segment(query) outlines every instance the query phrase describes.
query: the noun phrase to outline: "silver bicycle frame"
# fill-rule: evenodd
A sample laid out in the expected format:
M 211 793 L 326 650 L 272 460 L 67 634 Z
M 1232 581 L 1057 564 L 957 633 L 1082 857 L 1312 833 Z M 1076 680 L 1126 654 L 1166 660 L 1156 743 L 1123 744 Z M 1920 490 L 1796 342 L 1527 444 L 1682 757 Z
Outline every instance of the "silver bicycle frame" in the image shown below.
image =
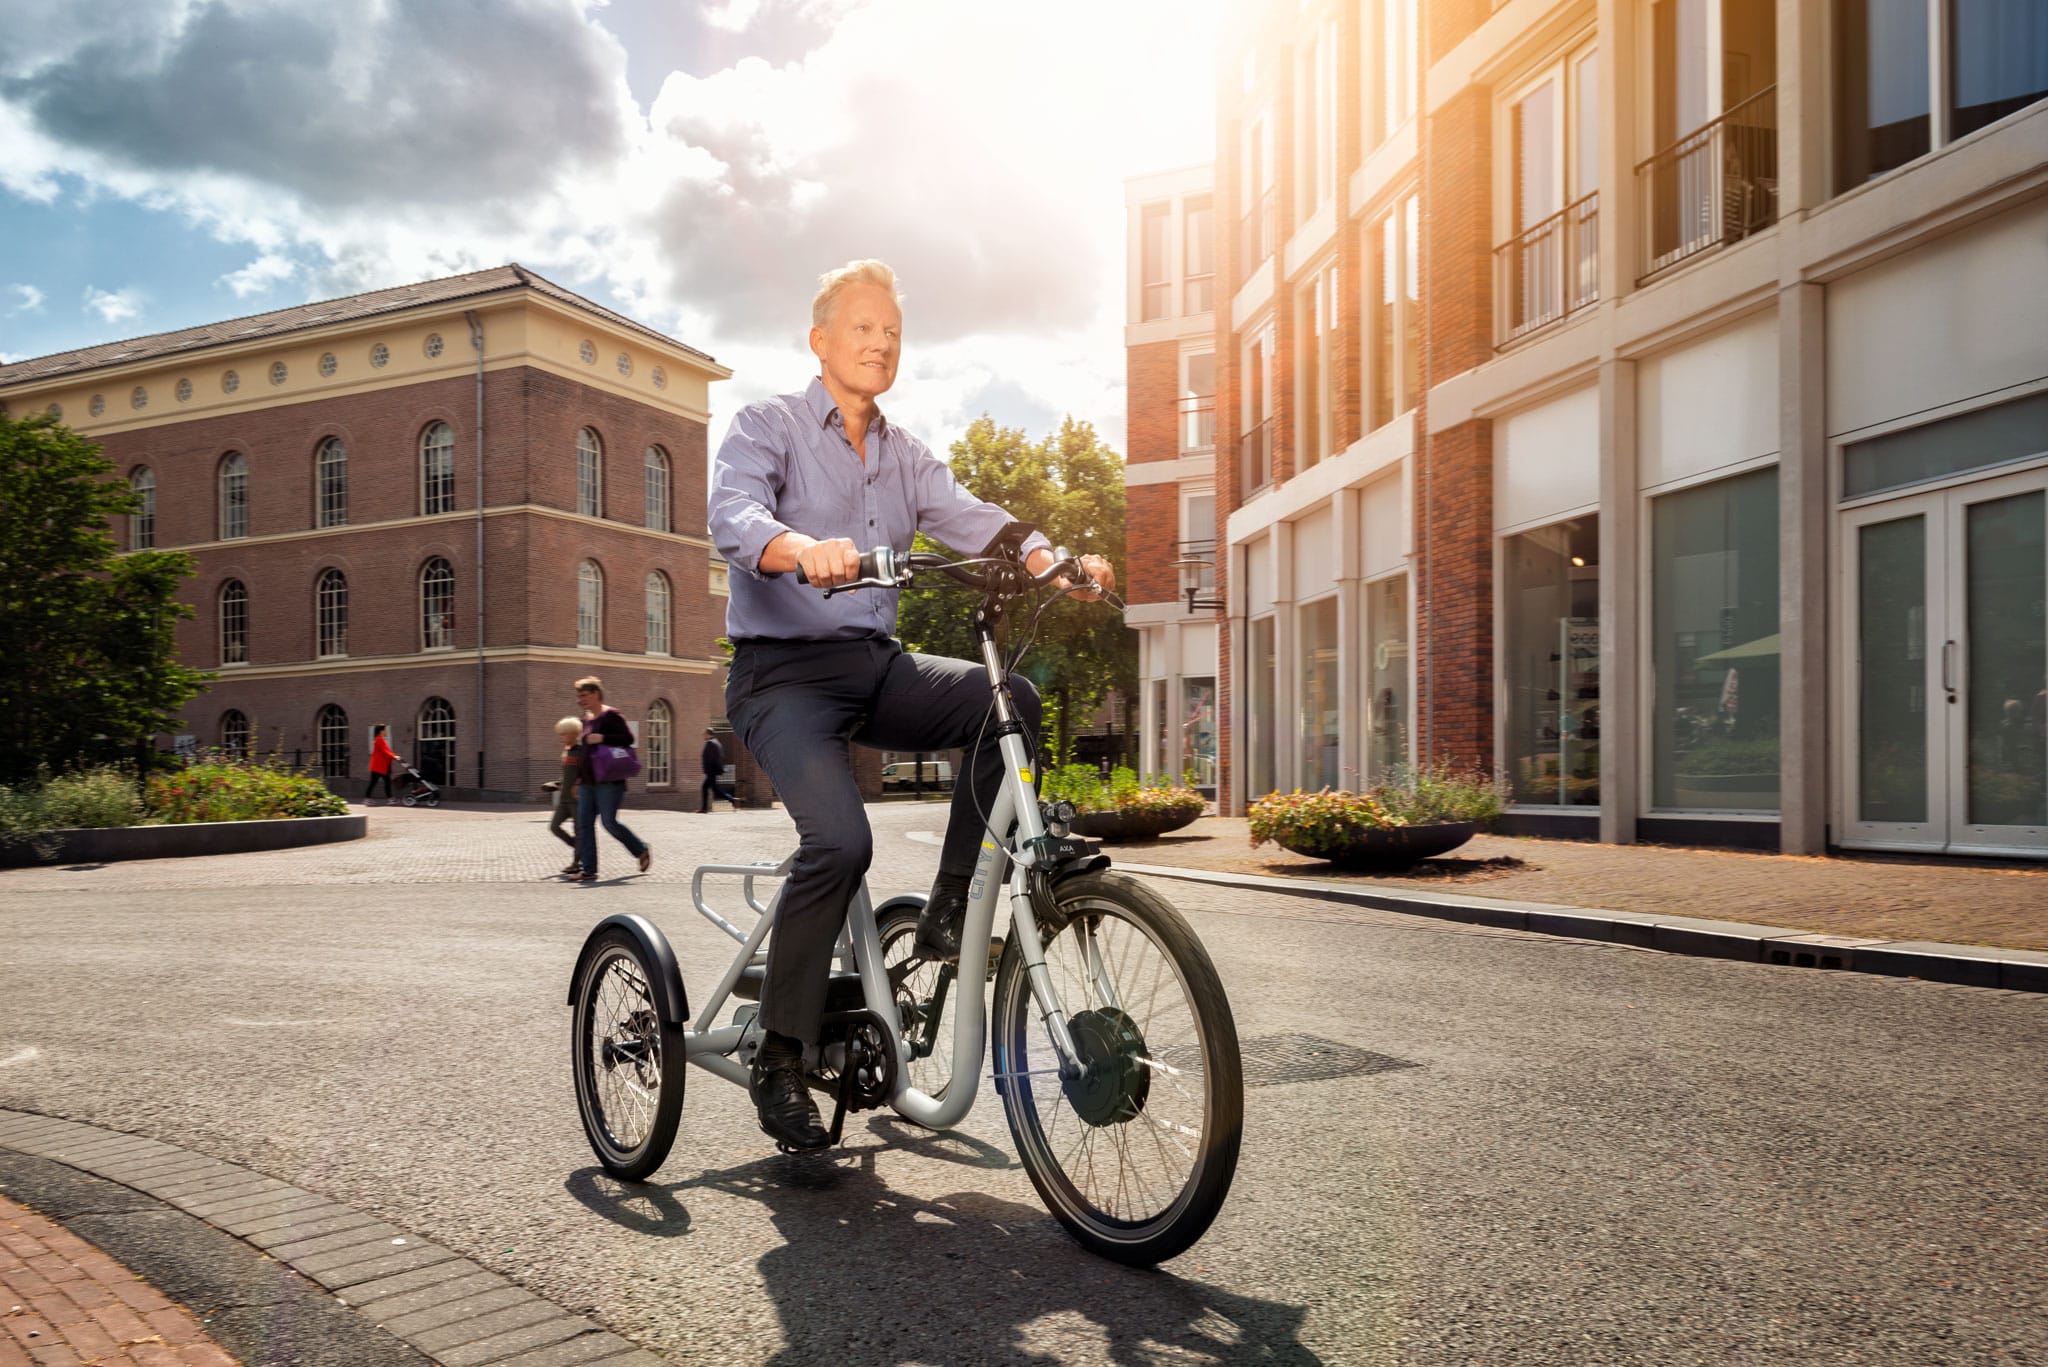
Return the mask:
M 987 1005 L 984 978 L 998 904 L 1007 886 L 1011 914 L 1010 935 L 1024 963 L 1034 1003 L 1064 1064 L 1074 1066 L 1078 1057 L 1045 967 L 1043 942 L 1031 906 L 1029 867 L 1034 857 L 1032 843 L 1047 833 L 1030 774 L 1030 757 L 1021 734 L 1007 729 L 998 742 L 1006 771 L 991 808 L 969 887 L 953 1016 L 953 1068 L 943 1099 L 934 1097 L 908 1084 L 909 1047 L 900 1034 L 893 991 L 883 962 L 879 933 L 865 879 L 852 898 L 835 956 L 840 969 L 859 973 L 866 1008 L 882 1023 L 899 1063 L 890 1105 L 906 1118 L 936 1130 L 957 1126 L 973 1106 L 987 1038 Z M 699 865 L 691 883 L 695 909 L 740 944 L 739 949 L 684 1036 L 686 1060 L 744 1087 L 749 1067 L 734 1056 L 754 1024 L 751 1015 L 720 1027 L 712 1025 L 747 967 L 766 964 L 764 944 L 780 909 L 781 889 L 766 906 L 755 895 L 756 879 L 788 876 L 795 853 L 776 864 Z M 707 874 L 740 875 L 746 902 L 757 916 L 747 931 L 714 911 L 704 900 L 703 881 Z M 1004 678 L 992 643 L 983 644 L 984 662 L 992 682 Z M 1006 724 L 1014 717 L 1000 683 L 994 686 L 998 719 Z M 1011 830 L 1007 843 L 995 834 Z

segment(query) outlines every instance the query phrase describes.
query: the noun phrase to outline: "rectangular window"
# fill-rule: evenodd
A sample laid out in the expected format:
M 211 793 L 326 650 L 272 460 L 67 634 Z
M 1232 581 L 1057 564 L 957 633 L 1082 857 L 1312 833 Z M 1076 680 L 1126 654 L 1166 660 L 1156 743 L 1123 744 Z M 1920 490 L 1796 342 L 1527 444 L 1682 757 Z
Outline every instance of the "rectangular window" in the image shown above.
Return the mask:
M 1192 588 L 1197 598 L 1214 598 L 1216 537 L 1216 499 L 1213 492 L 1186 492 L 1183 505 L 1180 545 L 1181 574 L 1180 591 L 1184 599 Z
M 1837 192 L 1849 189 L 1927 153 L 1931 144 L 1928 0 L 1838 0 L 1836 11 L 1836 63 L 1835 102 Z
M 1296 152 L 1296 196 L 1295 217 L 1298 224 L 1308 219 L 1336 194 L 1336 30 L 1327 24 L 1302 53 L 1297 65 Z
M 1242 497 L 1247 497 L 1271 483 L 1271 426 L 1269 417 L 1271 398 L 1269 361 L 1270 351 L 1270 334 L 1262 333 L 1247 344 L 1242 372 L 1244 389 L 1240 402 L 1246 428 L 1240 438 L 1239 467 Z
M 1141 212 L 1141 261 L 1142 277 L 1141 322 L 1165 318 L 1170 311 L 1173 291 L 1170 275 L 1170 204 L 1145 205 Z
M 1297 787 L 1310 791 L 1341 786 L 1339 735 L 1341 707 L 1338 683 L 1337 642 L 1338 616 L 1336 598 L 1327 597 L 1297 609 L 1299 656 L 1297 726 L 1298 754 Z
M 1654 805 L 1660 809 L 1775 811 L 1779 804 L 1778 497 L 1775 467 L 1662 496 L 1652 503 L 1652 588 Z
M 1504 651 L 1501 676 L 1505 715 L 1502 720 L 1503 752 L 1518 804 L 1597 807 L 1600 799 L 1599 772 L 1600 700 L 1598 597 L 1598 518 L 1590 515 L 1508 538 L 1503 546 L 1500 608 Z
M 1180 449 L 1184 454 L 1213 451 L 1215 444 L 1215 355 L 1212 351 L 1183 355 L 1183 379 L 1180 398 Z
M 1368 698 L 1366 704 L 1366 736 L 1367 783 L 1391 777 L 1408 762 L 1409 622 L 1406 575 L 1395 575 L 1366 585 L 1366 625 Z
M 1215 679 L 1211 676 L 1183 678 L 1180 717 L 1181 768 L 1176 777 L 1213 798 L 1217 781 L 1217 728 Z
M 1494 248 L 1496 345 L 1501 345 L 1561 319 L 1598 298 L 1598 209 L 1599 145 L 1597 51 L 1589 47 L 1572 51 L 1528 80 L 1507 106 L 1505 134 L 1508 140 L 1507 201 L 1498 217 L 1508 236 Z
M 1308 287 L 1299 292 L 1297 310 L 1298 341 L 1296 366 L 1297 398 L 1297 473 L 1312 467 L 1332 454 L 1334 433 L 1334 364 L 1331 343 L 1335 325 L 1335 296 L 1338 285 L 1338 268 L 1333 264 L 1315 272 Z
M 1249 646 L 1245 663 L 1247 686 L 1246 728 L 1246 792 L 1248 799 L 1254 800 L 1276 790 L 1274 703 L 1276 688 L 1275 619 L 1269 616 L 1251 621 L 1248 632 Z
M 1154 719 L 1150 753 L 1146 767 L 1153 773 L 1172 774 L 1178 763 L 1174 750 L 1173 714 L 1168 699 L 1168 682 L 1163 679 L 1152 680 L 1150 685 Z
M 1382 137 L 1390 136 L 1408 122 L 1416 113 L 1417 69 L 1418 0 L 1380 0 L 1382 24 L 1381 80 L 1382 94 Z
M 2040 393 L 1850 444 L 1843 449 L 1843 497 L 1851 498 L 2048 454 L 2048 393 Z
M 1259 266 L 1271 257 L 1275 249 L 1275 221 L 1273 191 L 1273 133 L 1270 112 L 1262 112 L 1246 124 L 1242 137 L 1240 203 L 1246 207 L 1240 227 L 1240 246 L 1239 279 L 1249 278 Z
M 1207 197 L 1187 201 L 1184 206 L 1184 312 L 1190 315 L 1213 311 L 1214 306 L 1214 215 L 1212 201 Z
M 1954 140 L 2048 97 L 2048 5 L 2039 0 L 1948 0 L 1949 77 L 1950 103 L 1948 136 Z
M 1377 429 L 1414 406 L 1418 398 L 1421 312 L 1419 302 L 1419 200 L 1411 193 L 1367 226 L 1365 298 L 1366 370 L 1363 398 L 1367 431 Z

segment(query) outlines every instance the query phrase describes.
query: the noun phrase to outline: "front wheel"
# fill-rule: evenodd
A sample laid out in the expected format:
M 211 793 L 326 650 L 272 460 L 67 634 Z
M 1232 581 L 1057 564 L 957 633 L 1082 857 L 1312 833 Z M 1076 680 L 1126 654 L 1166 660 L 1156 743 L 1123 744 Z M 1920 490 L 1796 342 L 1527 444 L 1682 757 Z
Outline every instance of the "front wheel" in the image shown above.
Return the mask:
M 607 1172 L 626 1180 L 639 1180 L 653 1173 L 667 1157 L 676 1133 L 684 1094 L 685 1052 L 681 1027 L 664 1023 L 654 983 L 656 971 L 635 939 L 622 929 L 609 929 L 589 948 L 575 984 L 572 1024 L 572 1047 L 579 1114 L 592 1147 Z
M 1014 933 L 1005 947 L 995 987 L 993 1072 L 1023 1165 L 1050 1210 L 1085 1247 L 1103 1256 L 1132 1265 L 1153 1265 L 1187 1250 L 1213 1223 L 1233 1178 L 1242 1132 L 1242 1073 L 1233 1018 L 1216 969 L 1183 917 L 1158 895 L 1124 875 L 1105 872 L 1070 878 L 1054 888 L 1055 915 L 1040 929 L 1054 998 L 1083 1066 L 1064 1079 L 1047 1023 L 1040 1018 Z

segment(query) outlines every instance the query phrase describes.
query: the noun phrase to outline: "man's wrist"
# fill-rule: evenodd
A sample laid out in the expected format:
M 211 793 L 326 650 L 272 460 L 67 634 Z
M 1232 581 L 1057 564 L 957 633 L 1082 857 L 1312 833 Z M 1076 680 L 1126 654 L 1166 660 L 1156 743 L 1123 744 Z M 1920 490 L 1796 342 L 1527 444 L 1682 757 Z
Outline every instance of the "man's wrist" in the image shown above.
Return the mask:
M 803 550 L 816 543 L 816 539 L 797 531 L 792 530 L 781 533 L 766 544 L 760 557 L 759 568 L 763 574 L 788 573 L 798 568 L 798 558 Z

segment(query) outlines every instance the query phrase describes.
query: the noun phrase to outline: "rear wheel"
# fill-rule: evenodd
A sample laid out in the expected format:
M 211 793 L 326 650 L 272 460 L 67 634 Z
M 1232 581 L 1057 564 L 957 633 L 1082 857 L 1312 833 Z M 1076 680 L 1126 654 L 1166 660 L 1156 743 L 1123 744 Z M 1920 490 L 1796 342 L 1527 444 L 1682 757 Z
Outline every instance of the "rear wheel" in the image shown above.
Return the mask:
M 623 930 L 612 929 L 595 941 L 575 983 L 572 1042 L 578 1109 L 587 1136 L 600 1162 L 613 1176 L 640 1180 L 659 1168 L 673 1144 L 683 1100 L 685 1064 L 682 1027 L 663 1022 L 654 985 L 654 968 L 635 939 Z
M 883 962 L 898 1010 L 899 1026 L 910 1053 L 906 1071 L 910 1085 L 938 1100 L 943 1097 L 953 1073 L 951 1016 L 946 1013 L 958 988 L 957 972 L 953 964 L 934 964 L 916 953 L 914 943 L 923 897 L 894 899 L 882 909 L 877 923 Z
M 1181 915 L 1155 893 L 1122 874 L 1096 873 L 1071 878 L 1055 887 L 1056 916 L 1040 928 L 1054 997 L 1083 1066 L 1065 1078 L 1048 1027 L 1037 1009 L 1014 932 L 998 969 L 993 1016 L 994 1076 L 1024 1168 L 1050 1210 L 1086 1248 L 1116 1261 L 1147 1266 L 1184 1252 L 1209 1228 L 1233 1179 L 1242 1132 L 1242 1074 L 1233 1017 L 1214 966 Z

